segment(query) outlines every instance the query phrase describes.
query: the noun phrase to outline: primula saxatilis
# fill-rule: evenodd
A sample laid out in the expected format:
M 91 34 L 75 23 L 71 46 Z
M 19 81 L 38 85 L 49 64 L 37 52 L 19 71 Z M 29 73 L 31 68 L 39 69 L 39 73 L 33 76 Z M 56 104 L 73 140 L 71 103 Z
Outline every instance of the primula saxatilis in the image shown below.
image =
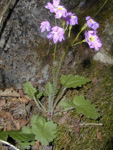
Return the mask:
M 92 119 L 96 119 L 100 116 L 97 109 L 96 110 L 95 105 L 92 105 L 90 100 L 85 100 L 85 99 L 82 95 L 80 96 L 75 96 L 75 97 L 72 102 L 68 99 L 65 100 L 65 94 L 68 89 L 77 88 L 91 81 L 87 78 L 82 77 L 78 75 L 74 75 L 70 74 L 66 75 L 61 75 L 60 80 L 60 84 L 59 81 L 59 74 L 63 60 L 65 56 L 68 52 L 70 48 L 75 46 L 84 42 L 86 42 L 89 44 L 90 48 L 94 48 L 95 50 L 99 50 L 99 49 L 102 45 L 97 35 L 97 31 L 95 31 L 99 26 L 99 24 L 93 20 L 90 16 L 86 17 L 87 23 L 85 23 L 73 41 L 69 44 L 69 41 L 64 43 L 63 47 L 64 51 L 62 54 L 61 58 L 56 67 L 55 63 L 57 50 L 57 42 L 61 42 L 65 39 L 64 34 L 66 33 L 67 36 L 70 37 L 71 30 L 73 26 L 74 25 L 78 24 L 78 17 L 76 16 L 72 13 L 67 11 L 64 6 L 60 5 L 60 0 L 53 0 L 53 3 L 48 2 L 46 6 L 45 7 L 50 10 L 50 12 L 54 13 L 55 17 L 55 26 L 51 28 L 50 24 L 47 20 L 42 22 L 40 27 L 42 33 L 46 30 L 48 31 L 47 38 L 53 40 L 54 45 L 55 43 L 53 56 L 52 79 L 52 83 L 48 82 L 45 87 L 45 90 L 40 92 L 35 88 L 28 82 L 24 85 L 24 89 L 30 98 L 34 100 L 38 109 L 41 113 L 41 116 L 44 115 L 44 117 L 38 117 L 38 119 L 35 115 L 34 117 L 31 124 L 32 128 L 28 130 L 32 130 L 31 135 L 32 131 L 35 137 L 34 139 L 39 141 L 43 145 L 49 145 L 49 142 L 54 141 L 52 140 L 56 137 L 57 127 L 56 123 L 53 123 L 53 118 L 61 112 L 54 111 L 55 109 L 58 105 L 60 102 L 60 106 L 64 109 L 61 111 L 68 111 L 74 109 L 76 109 L 78 113 Z M 85 39 L 80 38 L 83 40 L 79 41 L 79 36 L 87 27 L 94 29 L 91 31 L 85 31 Z M 47 101 L 48 106 L 43 105 L 42 101 L 40 101 L 43 96 L 49 97 L 48 98 L 48 103 Z M 62 25 L 63 28 L 57 26 L 57 22 L 56 17 L 57 19 L 61 18 L 62 17 L 61 21 Z M 38 127 L 38 125 L 41 121 L 42 125 Z M 37 131 L 35 135 L 35 133 L 36 129 Z M 47 135 L 45 133 L 46 131 Z M 50 120 L 52 121 L 47 121 Z M 38 134 L 39 136 L 36 135 Z
M 62 18 L 66 21 L 66 25 L 73 25 L 71 26 L 78 24 L 78 17 L 73 14 L 73 13 L 70 12 L 66 14 L 66 17 Z
M 55 17 L 58 19 L 62 17 L 65 17 L 67 12 L 67 11 L 64 6 L 60 5 L 59 5 L 57 9 L 55 11 L 55 15 L 56 13 Z
M 48 39 L 53 39 L 53 42 L 56 43 L 59 41 L 60 42 L 61 42 L 65 39 L 64 36 L 64 29 L 58 26 L 54 26 L 52 29 L 52 30 L 47 36 Z
M 94 29 L 95 30 L 99 27 L 99 23 L 98 23 L 95 21 L 89 16 L 87 16 L 86 19 L 88 27 Z
M 99 49 L 102 45 L 102 44 L 99 38 L 96 33 L 98 32 L 96 31 L 85 31 L 85 38 L 87 43 L 89 44 L 90 48 L 95 48 L 95 50 L 99 50 Z
M 44 32 L 45 30 L 50 31 L 51 27 L 49 22 L 47 21 L 43 21 L 41 24 L 40 29 L 41 27 L 41 32 Z
M 49 2 L 47 4 L 45 7 L 45 8 L 49 9 L 51 13 L 55 12 L 55 9 L 57 9 L 59 5 L 60 1 L 61 0 L 53 0 L 53 4 Z
M 59 6 L 60 0 L 53 0 L 53 4 L 49 2 L 48 1 L 47 5 L 44 7 L 50 10 L 50 12 L 55 13 L 55 17 L 58 19 L 62 17 L 63 16 L 64 18 L 67 12 L 66 8 L 64 6 L 60 5 Z

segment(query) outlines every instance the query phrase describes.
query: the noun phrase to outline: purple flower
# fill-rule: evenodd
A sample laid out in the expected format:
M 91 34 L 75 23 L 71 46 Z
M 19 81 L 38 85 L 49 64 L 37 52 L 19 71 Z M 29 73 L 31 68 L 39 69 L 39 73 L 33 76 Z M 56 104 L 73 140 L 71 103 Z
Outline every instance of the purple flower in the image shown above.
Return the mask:
M 54 8 L 53 3 L 52 5 L 49 1 L 45 7 L 45 8 L 49 9 L 52 14 L 54 12 Z
M 53 42 L 56 43 L 59 41 L 59 42 L 63 42 L 61 41 L 65 39 L 64 36 L 64 29 L 60 27 L 56 26 L 55 25 L 52 29 L 52 30 L 47 36 L 48 39 L 53 39 Z
M 95 48 L 95 50 L 99 50 L 99 49 L 102 45 L 102 44 L 98 36 L 96 35 L 97 31 L 85 31 L 85 38 L 87 43 L 89 44 L 90 48 Z
M 99 23 L 98 23 L 95 21 L 89 16 L 87 16 L 86 19 L 88 27 L 94 29 L 95 30 L 99 27 Z
M 62 16 L 65 17 L 67 12 L 66 8 L 64 6 L 60 5 L 58 7 L 54 9 L 55 15 L 56 13 L 55 17 L 58 19 L 62 17 Z
M 44 7 L 50 10 L 50 12 L 53 12 L 51 13 L 56 12 L 54 11 L 58 8 L 60 1 L 61 0 L 53 0 L 53 4 L 49 2 L 48 1 L 47 5 Z
M 47 5 L 44 7 L 50 10 L 50 12 L 54 13 L 53 12 L 55 13 L 55 17 L 59 19 L 60 18 L 63 16 L 65 17 L 65 16 L 67 12 L 67 10 L 63 7 L 65 6 L 59 5 L 60 1 L 61 0 L 53 0 L 53 4 L 49 2 L 48 1 Z
M 65 15 L 67 16 L 63 18 L 66 22 L 67 25 L 73 25 L 78 24 L 78 17 L 73 14 L 73 13 L 70 12 Z
M 44 32 L 45 30 L 50 31 L 51 27 L 49 22 L 47 21 L 43 21 L 41 24 L 40 29 L 41 27 L 41 32 Z
M 59 3 L 60 5 L 60 0 L 53 0 L 53 5 L 56 7 L 58 7 Z

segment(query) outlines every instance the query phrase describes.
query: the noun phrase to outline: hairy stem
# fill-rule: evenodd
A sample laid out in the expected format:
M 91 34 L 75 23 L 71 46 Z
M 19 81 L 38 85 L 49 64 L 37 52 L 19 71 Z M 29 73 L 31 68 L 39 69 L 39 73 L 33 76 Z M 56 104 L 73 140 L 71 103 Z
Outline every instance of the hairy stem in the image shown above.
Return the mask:
M 77 43 L 71 45 L 74 46 L 80 44 L 84 42 L 86 42 L 85 38 L 84 40 L 81 41 Z
M 60 100 L 64 94 L 66 92 L 67 88 L 64 88 L 60 94 L 61 95 L 58 95 L 57 99 L 56 99 L 54 104 L 53 109 L 57 106 L 57 104 Z
M 52 69 L 53 73 L 53 89 L 55 85 L 55 60 L 56 52 L 57 44 L 55 44 L 54 52 L 53 59 L 53 71 Z
M 63 60 L 68 50 L 68 45 L 62 56 L 59 63 L 56 75 L 56 84 L 57 86 L 58 77 L 61 66 Z
M 74 40 L 71 45 L 75 43 L 82 31 L 86 29 L 88 27 L 87 24 L 88 23 L 85 23 L 78 34 L 77 35 L 75 39 Z
M 39 110 L 43 111 L 43 110 L 40 106 L 38 101 L 36 99 L 34 95 L 33 100 L 35 101 L 36 105 L 37 106 Z

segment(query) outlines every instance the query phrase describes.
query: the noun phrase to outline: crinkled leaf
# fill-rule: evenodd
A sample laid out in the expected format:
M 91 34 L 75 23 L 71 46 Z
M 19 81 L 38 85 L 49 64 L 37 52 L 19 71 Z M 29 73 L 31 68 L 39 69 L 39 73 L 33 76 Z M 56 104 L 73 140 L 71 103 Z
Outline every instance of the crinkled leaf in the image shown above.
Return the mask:
M 22 127 L 22 132 L 25 133 L 32 134 L 32 133 L 31 129 L 27 126 L 23 126 L 25 127 Z
M 30 82 L 26 82 L 24 85 L 24 89 L 25 93 L 27 93 L 30 98 L 33 99 L 34 96 L 37 91 L 36 88 L 34 88 Z
M 49 95 L 47 96 L 52 95 L 53 91 L 53 87 L 51 83 L 49 81 L 46 86 L 46 94 Z
M 48 97 L 48 94 L 44 91 L 41 93 L 45 96 L 43 97 Z
M 80 87 L 90 81 L 88 78 L 85 78 L 78 75 L 73 76 L 72 74 L 67 75 L 69 76 L 63 75 L 61 76 L 60 80 L 62 85 L 67 88 L 73 88 Z
M 82 95 L 80 96 L 75 96 L 74 100 L 73 98 L 73 103 L 78 113 L 82 113 L 83 114 L 87 117 L 89 118 L 96 119 L 100 116 L 97 109 L 96 109 L 94 104 L 93 103 L 92 105 L 90 100 L 85 100 L 83 96 Z
M 64 108 L 65 111 L 69 110 L 74 108 L 74 106 L 73 102 L 67 99 L 68 100 L 61 101 L 60 105 L 63 109 Z
M 36 99 L 37 99 L 41 98 L 42 94 L 42 93 L 37 91 L 35 94 Z
M 46 122 L 46 119 L 42 117 L 38 117 L 36 121 L 35 123 L 34 121 L 34 125 L 32 121 L 32 125 L 32 129 L 31 127 L 33 133 L 35 134 L 35 139 L 41 142 L 43 146 L 44 145 L 48 145 L 49 143 L 49 142 L 53 141 L 53 139 L 57 136 L 55 135 L 56 133 L 57 124 L 56 124 L 51 121 Z
M 38 117 L 37 115 L 33 115 L 30 122 L 31 123 L 31 127 L 32 126 L 35 124 Z
M 29 149 L 28 150 L 30 149 L 30 145 L 34 145 L 34 141 L 30 142 L 18 142 L 19 148 L 21 150 L 27 149 L 25 150 Z

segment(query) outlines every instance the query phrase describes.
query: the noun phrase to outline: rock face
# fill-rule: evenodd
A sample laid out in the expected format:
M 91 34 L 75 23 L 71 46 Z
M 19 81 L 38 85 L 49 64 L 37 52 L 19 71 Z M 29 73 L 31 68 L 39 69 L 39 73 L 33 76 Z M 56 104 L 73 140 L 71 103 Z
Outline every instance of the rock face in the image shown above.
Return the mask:
M 4 86 L 8 87 L 9 86 L 13 86 L 17 88 L 21 88 L 22 84 L 26 81 L 31 80 L 31 81 L 35 81 L 39 80 L 39 82 L 45 82 L 43 81 L 48 79 L 48 77 L 44 77 L 47 75 L 43 75 L 43 67 L 45 70 L 46 66 L 42 67 L 42 62 L 43 58 L 47 55 L 48 43 L 48 42 L 46 38 L 47 33 L 42 34 L 40 30 L 40 24 L 43 20 L 47 20 L 51 22 L 52 26 L 54 23 L 54 19 L 53 14 L 52 14 L 46 9 L 43 7 L 47 4 L 48 0 L 19 0 L 16 5 L 12 12 L 12 14 L 10 14 L 10 18 L 8 18 L 7 23 L 1 37 L 0 44 L 0 65 L 2 70 L 0 78 L 0 82 L 4 81 L 2 80 L 3 75 L 5 79 Z M 76 1 L 77 0 L 72 0 L 68 2 L 66 0 L 61 1 L 70 9 Z M 47 44 L 43 53 L 41 46 L 42 46 L 44 45 L 44 41 L 46 43 L 47 41 Z M 41 71 L 42 69 L 42 75 L 39 75 Z M 43 42 L 42 45 L 41 45 L 41 42 Z M 0 84 L 3 86 L 3 83 Z M 1 27 L 1 31 L 2 33 L 2 29 Z M 44 52 L 44 56 L 42 56 L 43 54 Z
M 17 88 L 21 88 L 24 82 L 29 80 L 35 82 L 43 83 L 48 80 L 50 76 L 49 77 L 50 66 L 52 62 L 52 61 L 51 42 L 49 42 L 46 38 L 47 33 L 42 34 L 40 31 L 40 24 L 43 20 L 47 20 L 51 22 L 51 25 L 54 25 L 54 19 L 53 14 L 52 14 L 46 9 L 43 7 L 47 4 L 48 0 L 19 0 L 14 8 L 12 13 L 8 19 L 5 27 L 1 37 L 0 44 L 0 83 L 1 87 L 4 86 L 6 87 L 13 86 Z M 112 46 L 113 36 L 112 30 L 113 32 L 113 21 L 111 24 L 112 18 L 112 16 L 108 16 L 107 13 L 109 10 L 105 8 L 106 4 L 107 8 L 111 9 L 112 5 L 107 4 L 109 2 L 106 2 L 105 6 L 100 10 L 99 14 L 96 16 L 96 20 L 100 23 L 100 28 L 102 22 L 102 27 L 103 29 L 99 31 L 99 36 L 103 43 L 103 47 L 100 52 L 96 54 L 94 57 L 95 60 L 100 60 L 100 55 L 99 53 L 104 56 L 104 54 L 103 50 L 111 53 Z M 90 1 L 82 0 L 61 0 L 61 4 L 64 4 L 68 11 L 72 10 L 74 13 L 74 11 L 79 15 L 84 16 L 83 13 L 85 9 L 85 7 L 90 8 L 91 6 L 92 8 L 91 12 L 94 12 L 94 7 L 96 7 L 97 2 L 94 2 L 94 0 Z M 104 8 L 106 11 L 106 18 L 102 19 L 98 19 L 101 15 L 102 14 L 104 18 Z M 111 57 L 110 55 L 111 61 L 109 62 L 109 58 L 105 61 L 103 62 L 113 64 L 113 62 Z M 104 5 L 103 4 L 101 0 L 99 2 L 99 6 L 100 6 Z M 87 11 L 87 15 L 89 15 L 89 11 Z M 50 54 L 47 53 L 51 52 Z M 48 45 L 49 43 L 50 47 Z

